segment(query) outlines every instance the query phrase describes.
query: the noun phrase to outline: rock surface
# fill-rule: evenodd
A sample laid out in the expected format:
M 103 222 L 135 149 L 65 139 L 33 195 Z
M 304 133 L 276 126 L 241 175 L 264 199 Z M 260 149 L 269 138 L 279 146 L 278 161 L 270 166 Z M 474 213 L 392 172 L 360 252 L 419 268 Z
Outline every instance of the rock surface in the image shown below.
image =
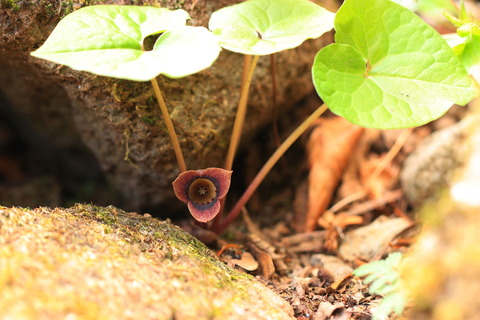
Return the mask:
M 480 284 L 478 280 L 480 276 L 480 200 L 480 130 L 478 124 L 480 120 L 480 111 L 478 99 L 469 105 L 474 111 L 458 124 L 462 127 L 462 139 L 456 141 L 452 149 L 457 150 L 464 149 L 462 162 L 458 167 L 449 168 L 449 185 L 437 186 L 437 194 L 433 201 L 426 201 L 417 212 L 422 226 L 422 230 L 406 257 L 402 269 L 402 279 L 404 280 L 414 307 L 408 315 L 408 319 L 477 319 L 480 311 Z
M 419 208 L 427 201 L 436 201 L 440 195 L 439 191 L 451 185 L 454 180 L 454 174 L 456 170 L 464 165 L 471 148 L 468 143 L 469 132 L 480 120 L 480 116 L 470 116 L 467 117 L 455 124 L 433 133 L 420 144 L 415 151 L 410 154 L 404 163 L 401 175 L 402 186 L 409 201 L 414 207 Z
M 177 319 L 294 319 L 291 307 L 269 289 L 251 277 L 229 268 L 217 259 L 213 253 L 196 239 L 169 223 L 131 213 L 127 213 L 113 207 L 98 207 L 78 205 L 67 209 L 56 209 L 40 208 L 34 210 L 0 207 L 0 306 L 0 319 Z
M 1 107 L 21 122 L 19 126 L 30 138 L 62 153 L 74 153 L 77 166 L 67 168 L 65 172 L 79 171 L 80 176 L 85 169 L 100 167 L 114 187 L 120 191 L 125 201 L 125 208 L 151 211 L 167 199 L 173 199 L 171 183 L 179 172 L 170 142 L 150 84 L 112 79 L 72 70 L 66 67 L 31 57 L 29 53 L 41 45 L 62 17 L 86 2 L 78 0 L 24 1 L 18 0 L 9 8 L 0 8 L 0 31 L 2 38 L 0 45 L 0 92 L 11 107 Z M 238 100 L 243 60 L 242 55 L 223 50 L 217 62 L 209 69 L 185 78 L 173 80 L 161 76 L 157 78 L 165 96 L 189 169 L 221 166 L 224 160 Z M 292 106 L 312 90 L 310 68 L 315 54 L 327 40 L 319 39 L 305 42 L 301 47 L 276 55 L 278 104 L 282 109 Z M 252 83 L 249 109 L 244 134 L 251 137 L 256 130 L 270 122 L 272 113 L 271 94 L 270 57 L 261 57 Z M 206 26 L 211 13 L 224 6 L 239 2 L 239 0 L 203 1 L 104 0 L 102 4 L 162 5 L 171 8 L 182 8 L 189 12 L 192 18 L 191 24 Z M 86 149 L 90 150 L 93 155 L 83 157 Z

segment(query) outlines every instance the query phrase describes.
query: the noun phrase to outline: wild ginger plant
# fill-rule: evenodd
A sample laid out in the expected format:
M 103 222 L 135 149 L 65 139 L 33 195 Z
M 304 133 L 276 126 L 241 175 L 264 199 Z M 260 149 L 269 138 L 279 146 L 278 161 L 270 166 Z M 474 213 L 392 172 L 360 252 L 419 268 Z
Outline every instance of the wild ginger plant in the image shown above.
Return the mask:
M 151 81 L 172 142 L 181 173 L 173 184 L 175 193 L 179 199 L 187 204 L 190 212 L 197 221 L 208 222 L 220 212 L 221 207 L 218 201 L 225 197 L 229 187 L 232 163 L 239 142 L 246 111 L 249 87 L 258 57 L 298 46 L 308 38 L 316 38 L 332 28 L 334 14 L 306 0 L 251 0 L 236 6 L 226 7 L 212 14 L 209 24 L 213 34 L 203 27 L 186 27 L 185 22 L 189 17 L 185 11 L 146 7 L 122 6 L 94 6 L 81 9 L 65 17 L 58 25 L 44 44 L 31 55 L 69 66 L 74 69 L 117 78 L 138 81 Z M 173 78 L 178 78 L 194 73 L 210 66 L 219 54 L 220 48 L 218 43 L 229 50 L 246 54 L 245 75 L 242 79 L 242 86 L 239 105 L 226 162 L 225 169 L 211 168 L 203 170 L 188 170 L 172 123 L 161 92 L 155 77 L 160 74 Z M 146 37 L 161 33 L 151 50 L 145 50 L 143 43 Z
M 181 172 L 174 184 L 175 193 L 180 200 L 186 203 L 194 218 L 202 222 L 211 221 L 221 210 L 220 201 L 224 198 L 230 184 L 231 167 L 240 138 L 248 101 L 248 91 L 258 57 L 296 47 L 308 38 L 316 38 L 334 27 L 336 43 L 319 50 L 312 67 L 313 82 L 318 94 L 325 103 L 310 115 L 278 148 L 257 175 L 229 214 L 211 227 L 219 234 L 232 222 L 266 175 L 289 147 L 328 107 L 333 112 L 359 125 L 383 129 L 418 126 L 440 117 L 455 103 L 463 105 L 478 95 L 477 89 L 457 57 L 440 35 L 408 9 L 389 0 L 346 0 L 336 14 L 330 12 L 306 0 L 250 0 L 239 4 L 221 9 L 212 14 L 209 24 L 211 32 L 204 28 L 184 26 L 188 16 L 185 11 L 146 7 L 124 6 L 94 6 L 81 9 L 65 17 L 58 25 L 44 44 L 31 55 L 97 74 L 136 81 L 151 81 L 169 132 Z M 173 78 L 183 77 L 209 67 L 219 55 L 220 47 L 246 56 L 239 103 L 230 145 L 224 169 L 216 168 L 188 171 L 165 104 L 155 77 L 160 74 Z M 146 36 L 161 34 L 151 50 L 143 49 L 143 42 Z
M 165 102 L 156 78 L 160 74 L 173 78 L 181 78 L 195 73 L 209 67 L 217 58 L 221 49 L 215 36 L 205 28 L 186 26 L 186 20 L 190 18 L 186 11 L 161 8 L 133 6 L 101 5 L 80 9 L 62 19 L 45 43 L 31 55 L 65 65 L 74 69 L 91 72 L 99 75 L 136 81 L 150 81 L 152 85 L 170 137 L 181 174 L 188 171 L 179 142 Z M 208 221 L 209 217 L 197 212 L 209 212 L 218 207 L 213 205 L 218 199 L 217 190 L 221 186 L 222 193 L 226 193 L 230 185 L 230 171 L 214 168 L 221 173 L 203 179 L 212 179 L 210 184 L 196 184 L 188 189 L 186 197 L 191 197 L 193 201 L 186 201 L 193 216 L 200 221 Z M 144 47 L 145 38 L 154 35 L 159 35 L 151 50 Z M 217 181 L 217 177 L 228 178 L 228 182 Z M 216 189 L 205 191 L 205 187 L 212 187 Z M 181 192 L 176 188 L 175 193 Z M 211 192 L 215 193 L 212 199 Z M 205 203 L 206 198 L 209 202 Z
M 333 25 L 334 14 L 320 6 L 305 0 L 281 0 L 273 2 L 269 0 L 251 0 L 239 4 L 223 8 L 213 13 L 209 21 L 209 29 L 219 37 L 219 43 L 224 49 L 245 55 L 244 77 L 242 83 L 242 89 L 237 111 L 237 115 L 232 134 L 232 138 L 228 152 L 225 166 L 227 170 L 231 168 L 240 137 L 245 117 L 248 99 L 248 91 L 256 64 L 260 56 L 272 54 L 299 46 L 306 40 L 320 37 L 324 33 L 332 29 Z

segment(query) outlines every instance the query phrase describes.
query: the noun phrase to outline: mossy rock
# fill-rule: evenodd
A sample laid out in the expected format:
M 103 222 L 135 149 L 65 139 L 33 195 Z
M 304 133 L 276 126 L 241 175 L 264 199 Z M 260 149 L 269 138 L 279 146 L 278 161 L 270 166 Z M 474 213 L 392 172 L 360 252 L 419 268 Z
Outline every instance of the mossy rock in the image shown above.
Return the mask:
M 50 209 L 46 208 L 30 209 L 0 207 L 0 302 L 0 319 L 177 319 L 293 319 L 291 308 L 286 302 L 252 277 L 227 267 L 202 243 L 172 224 L 110 207 L 96 207 L 89 205 L 78 205 L 65 209 Z

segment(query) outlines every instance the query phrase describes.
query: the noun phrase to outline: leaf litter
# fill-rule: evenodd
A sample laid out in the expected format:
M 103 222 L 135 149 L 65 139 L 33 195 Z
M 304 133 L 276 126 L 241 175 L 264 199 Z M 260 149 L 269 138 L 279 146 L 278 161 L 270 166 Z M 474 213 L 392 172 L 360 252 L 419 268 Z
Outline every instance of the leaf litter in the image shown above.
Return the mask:
M 413 241 L 418 229 L 399 183 L 399 177 L 404 160 L 429 133 L 435 130 L 436 123 L 418 128 L 386 131 L 361 128 L 333 115 L 328 115 L 318 120 L 306 138 L 304 159 L 305 175 L 285 186 L 285 190 L 260 191 L 250 213 L 244 212 L 243 228 L 237 229 L 233 238 L 243 243 L 240 255 L 250 253 L 258 262 L 259 268 L 251 273 L 290 303 L 297 319 L 370 319 L 373 311 L 380 305 L 383 297 L 369 292 L 369 286 L 362 283 L 361 279 L 352 275 L 354 269 L 366 263 L 384 258 L 393 252 L 405 252 Z M 287 164 L 300 161 L 297 154 L 283 160 Z M 457 116 L 447 114 L 446 117 L 455 122 Z M 226 252 L 219 257 L 223 259 L 231 253 Z M 254 161 L 247 156 L 249 166 Z M 288 196 L 291 202 L 284 200 Z M 278 164 L 284 169 L 285 164 Z

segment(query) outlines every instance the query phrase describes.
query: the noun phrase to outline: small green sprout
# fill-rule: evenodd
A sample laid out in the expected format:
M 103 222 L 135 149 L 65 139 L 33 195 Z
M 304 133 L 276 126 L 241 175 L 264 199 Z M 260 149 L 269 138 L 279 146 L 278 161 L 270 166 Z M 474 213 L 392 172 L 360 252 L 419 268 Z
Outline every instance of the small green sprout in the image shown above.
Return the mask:
M 456 33 L 444 35 L 444 37 L 455 53 L 469 74 L 478 82 L 480 82 L 480 26 L 478 21 L 476 21 L 467 14 L 463 1 L 461 1 L 461 5 L 457 12 L 458 18 L 448 13 L 444 14 L 457 29 Z

